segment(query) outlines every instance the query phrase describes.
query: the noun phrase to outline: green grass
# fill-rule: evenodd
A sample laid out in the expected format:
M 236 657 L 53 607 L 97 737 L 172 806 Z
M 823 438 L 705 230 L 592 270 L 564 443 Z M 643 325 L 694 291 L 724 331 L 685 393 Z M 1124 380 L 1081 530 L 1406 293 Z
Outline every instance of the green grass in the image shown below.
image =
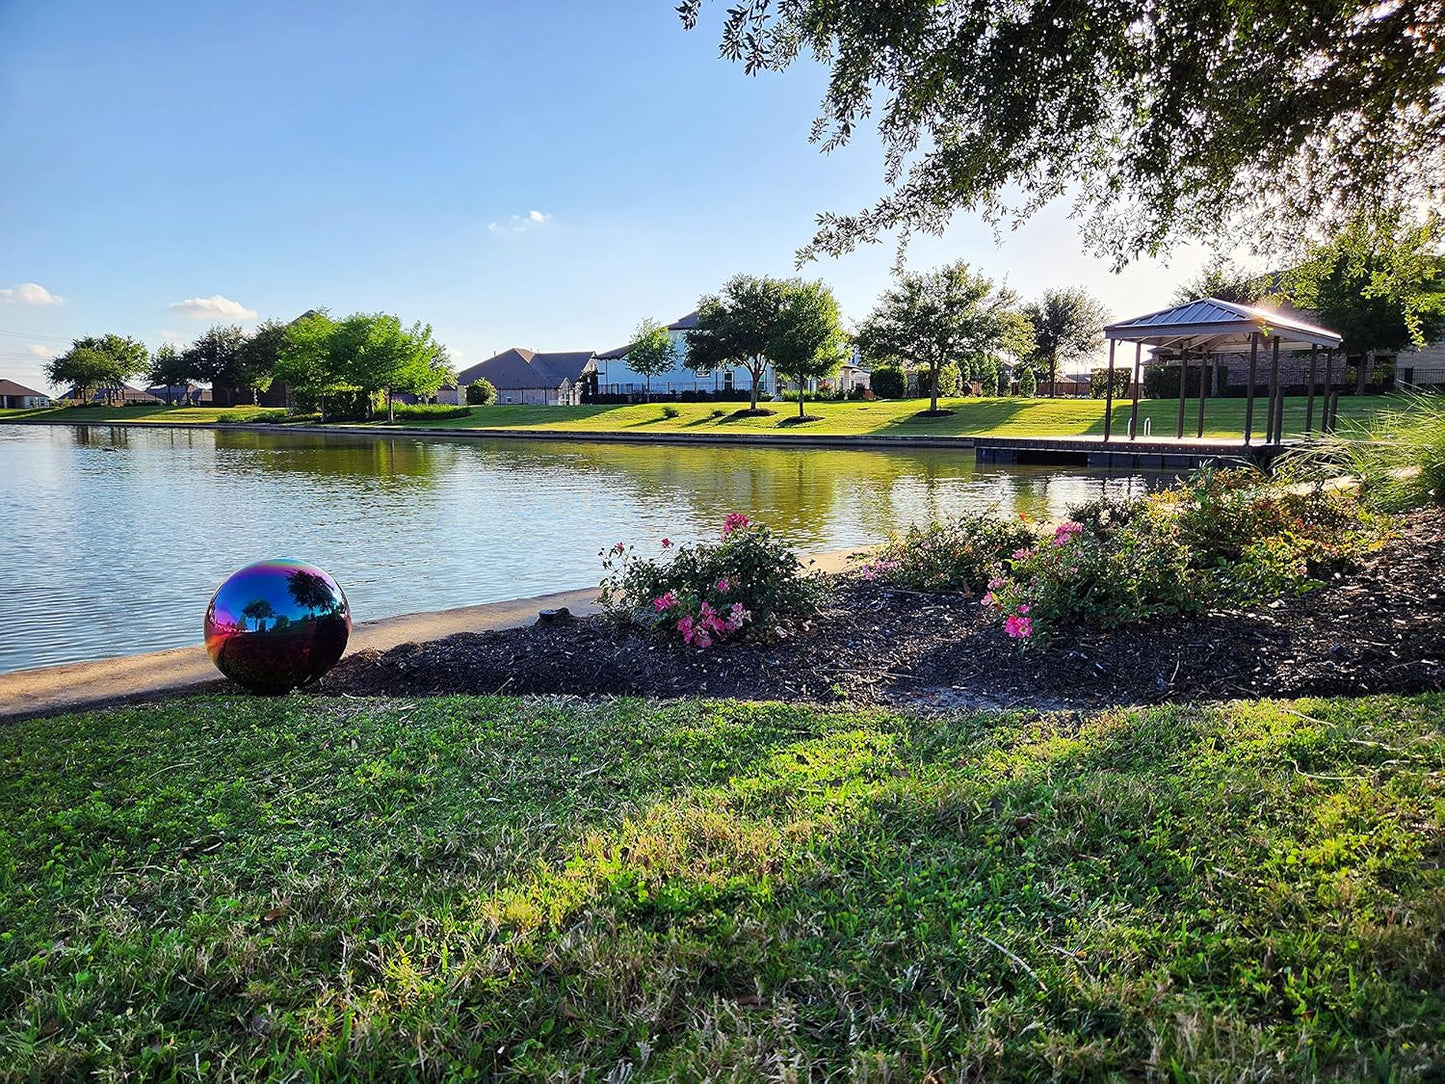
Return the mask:
M 823 1078 L 1424 1079 L 1445 1066 L 1445 700 L 1438 696 L 1177 707 L 1071 716 L 977 714 L 915 720 L 879 712 L 728 703 L 437 698 L 413 701 L 218 696 L 9 725 L 0 739 L 0 1078 L 396 1079 L 451 1076 Z
M 439 429 L 497 429 L 648 434 L 760 433 L 881 436 L 966 436 L 993 435 L 1072 436 L 1103 433 L 1103 401 L 1070 399 L 969 399 L 944 401 L 955 415 L 924 420 L 916 415 L 927 407 L 927 400 L 859 402 L 808 402 L 808 412 L 821 420 L 798 424 L 795 404 L 773 403 L 774 415 L 757 418 L 735 418 L 734 412 L 747 404 L 677 403 L 677 418 L 664 417 L 663 404 L 563 407 L 509 406 L 477 407 L 467 417 L 419 419 L 410 424 Z M 0 420 L 25 418 L 82 422 L 130 421 L 210 424 L 235 411 L 204 407 L 85 407 L 23 412 L 0 412 Z M 1237 437 L 1243 432 L 1244 400 L 1218 399 L 1207 401 L 1206 437 Z M 1171 437 L 1176 429 L 1177 400 L 1141 401 L 1140 430 L 1148 418 L 1155 436 Z M 1365 421 L 1400 401 L 1395 397 L 1341 397 L 1340 421 Z M 1306 401 L 1301 397 L 1286 401 L 1285 434 L 1303 433 Z M 1131 406 L 1127 402 L 1114 407 L 1114 433 L 1125 434 Z M 1195 434 L 1196 401 L 1191 401 L 1186 412 L 1186 436 Z M 1265 407 L 1261 400 L 1255 414 L 1256 439 L 1263 434 Z M 365 423 L 364 427 L 406 428 L 406 421 Z M 721 406 L 726 412 L 720 417 L 709 416 Z M 1315 421 L 1318 426 L 1321 403 L 1317 401 Z

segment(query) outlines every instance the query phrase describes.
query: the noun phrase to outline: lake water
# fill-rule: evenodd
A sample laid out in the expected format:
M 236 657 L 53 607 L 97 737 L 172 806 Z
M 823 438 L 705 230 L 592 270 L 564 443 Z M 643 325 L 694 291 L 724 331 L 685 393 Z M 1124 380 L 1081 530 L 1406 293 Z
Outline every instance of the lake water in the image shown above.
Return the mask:
M 987 506 L 1044 519 L 1103 491 L 1143 490 L 1150 478 L 1049 468 L 977 467 L 970 450 L 867 451 L 723 446 L 632 445 L 534 441 L 446 441 L 95 426 L 0 426 L 0 672 L 199 643 L 207 600 L 229 572 L 258 559 L 291 555 L 321 565 L 343 585 L 356 621 L 533 595 L 597 583 L 598 550 L 620 540 L 654 548 L 662 537 L 686 541 L 715 534 L 726 513 L 739 510 L 771 526 L 800 552 L 818 552 L 869 543 L 908 523 Z

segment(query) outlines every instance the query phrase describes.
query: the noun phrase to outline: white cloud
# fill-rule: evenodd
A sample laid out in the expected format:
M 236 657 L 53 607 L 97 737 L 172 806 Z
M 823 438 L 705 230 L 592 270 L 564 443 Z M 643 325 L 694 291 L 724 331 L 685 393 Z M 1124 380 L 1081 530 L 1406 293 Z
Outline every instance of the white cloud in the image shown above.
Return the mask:
M 186 317 L 202 320 L 224 318 L 247 320 L 254 319 L 258 314 L 254 311 L 246 308 L 241 304 L 218 294 L 203 298 L 198 297 L 173 303 L 169 306 L 170 311 Z
M 488 224 L 488 230 L 494 233 L 515 233 L 522 232 L 533 226 L 543 225 L 552 220 L 552 214 L 533 209 L 524 216 L 515 214 L 511 215 L 505 220 L 493 221 Z
M 0 289 L 0 302 L 41 306 L 61 305 L 64 299 L 52 293 L 36 283 L 30 282 L 21 284 L 13 288 Z
M 65 348 L 57 346 L 49 346 L 41 344 L 28 344 L 26 348 L 27 352 L 32 356 L 44 360 L 48 360 L 58 356 L 65 352 Z

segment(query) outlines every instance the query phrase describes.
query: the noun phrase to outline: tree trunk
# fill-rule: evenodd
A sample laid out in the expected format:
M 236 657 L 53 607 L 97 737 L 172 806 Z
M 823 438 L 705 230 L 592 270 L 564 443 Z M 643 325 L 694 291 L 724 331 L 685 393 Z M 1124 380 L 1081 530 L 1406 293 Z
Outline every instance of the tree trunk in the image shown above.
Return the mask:
M 941 366 L 936 363 L 930 370 L 931 389 L 930 402 L 930 413 L 938 413 L 938 399 L 939 377 Z
M 388 423 L 394 422 L 394 408 L 393 391 L 389 387 L 386 392 L 388 412 Z
M 752 375 L 752 379 L 750 393 L 750 411 L 756 411 L 758 408 L 758 398 L 759 384 L 761 377 L 761 366 L 749 368 Z
M 1051 353 L 1050 358 L 1049 377 L 1050 387 L 1049 398 L 1056 397 L 1057 389 L 1056 373 L 1057 365 L 1056 354 Z
M 1356 395 L 1364 395 L 1370 378 L 1373 374 L 1375 359 L 1375 352 L 1366 350 L 1362 354 L 1357 376 Z
M 805 379 L 803 373 L 798 373 L 799 396 L 798 400 L 799 406 L 799 416 L 800 420 L 806 417 L 804 406 L 804 385 Z

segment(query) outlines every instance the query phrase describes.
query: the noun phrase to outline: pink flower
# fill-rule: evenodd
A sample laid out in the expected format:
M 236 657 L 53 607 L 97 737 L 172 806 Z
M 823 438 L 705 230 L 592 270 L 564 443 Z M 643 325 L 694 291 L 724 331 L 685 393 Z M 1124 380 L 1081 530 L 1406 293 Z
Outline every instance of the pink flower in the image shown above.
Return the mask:
M 615 555 L 619 555 L 625 552 L 625 545 L 623 542 L 619 541 L 611 547 L 611 553 Z
M 1033 555 L 1033 549 L 1021 548 L 1013 551 L 1012 558 L 1015 560 L 1021 560 L 1029 558 Z
M 1020 615 L 1025 615 L 1029 613 L 1031 608 L 1029 604 L 1023 604 L 1017 607 L 1017 613 Z
M 1011 615 L 1005 620 L 1005 632 L 1011 639 L 1028 639 L 1032 634 L 1031 619 L 1025 616 Z
M 990 607 L 994 605 L 996 600 L 993 592 L 989 590 L 983 597 L 980 604 L 985 607 Z
M 732 605 L 725 628 L 728 633 L 737 632 L 750 617 L 750 612 L 744 608 L 740 602 L 736 602 Z
M 689 615 L 685 615 L 677 622 L 677 629 L 682 636 L 685 643 L 692 644 L 694 635 L 694 619 Z
M 1004 578 L 1000 577 L 993 577 L 988 582 L 988 588 L 992 591 L 1004 587 L 1006 582 Z
M 729 513 L 725 518 L 722 531 L 722 537 L 727 538 L 733 531 L 745 528 L 749 526 L 750 522 L 749 518 L 744 514 L 736 513 Z
M 725 594 L 730 590 L 732 586 L 728 578 L 724 577 L 718 580 L 715 587 L 718 592 Z
M 1063 522 L 1055 529 L 1053 541 L 1054 546 L 1062 546 L 1080 535 L 1083 531 L 1082 525 L 1072 521 Z
M 666 549 L 671 548 L 673 545 L 672 541 L 668 538 L 663 538 L 661 541 L 661 548 Z
M 667 592 L 653 600 L 653 606 L 658 613 L 662 613 L 674 606 L 677 602 L 675 594 L 672 590 L 668 590 Z
M 702 648 L 707 648 L 711 646 L 713 641 L 706 631 L 699 631 L 696 635 L 694 642 L 695 646 Z

